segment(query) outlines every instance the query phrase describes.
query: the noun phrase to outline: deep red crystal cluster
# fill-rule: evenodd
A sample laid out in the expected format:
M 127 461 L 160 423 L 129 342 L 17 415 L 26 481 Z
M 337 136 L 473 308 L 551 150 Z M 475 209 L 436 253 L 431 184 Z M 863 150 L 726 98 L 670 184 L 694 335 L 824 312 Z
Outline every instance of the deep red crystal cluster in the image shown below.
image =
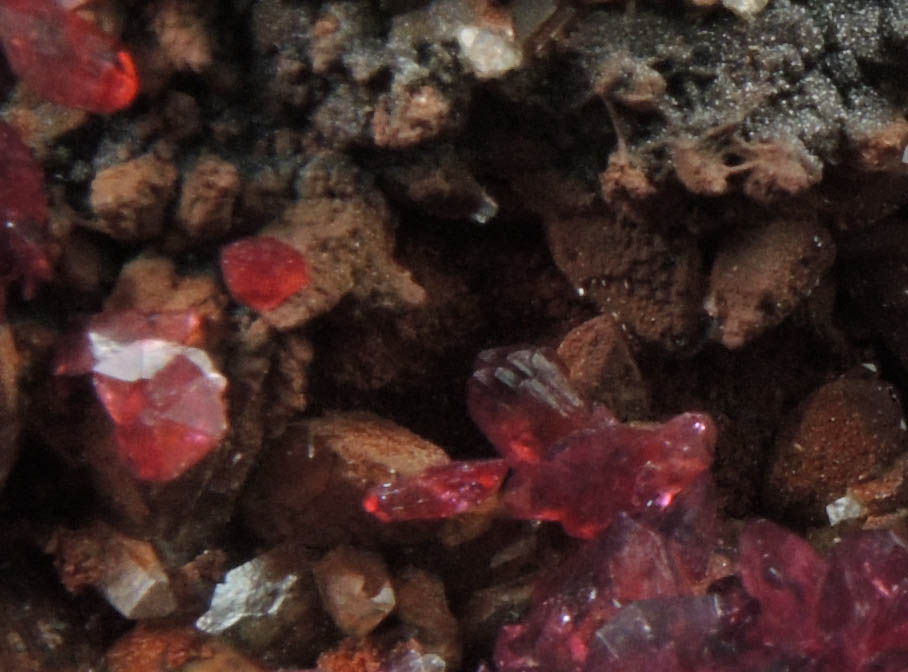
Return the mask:
M 443 517 L 466 511 L 497 492 L 508 467 L 514 471 L 503 490 L 504 505 L 518 518 L 559 521 L 570 535 L 591 539 L 607 528 L 619 513 L 663 509 L 709 467 L 716 433 L 712 420 L 703 414 L 686 413 L 660 425 L 627 425 L 619 422 L 607 408 L 587 405 L 574 391 L 554 353 L 545 349 L 492 350 L 481 354 L 467 391 L 470 414 L 501 454 L 503 461 L 456 463 L 432 469 L 417 477 L 381 485 L 369 492 L 363 505 L 383 521 Z
M 384 521 L 450 516 L 469 509 L 493 494 L 506 475 L 502 463 L 513 472 L 501 489 L 507 508 L 519 517 L 559 521 L 569 533 L 588 540 L 575 555 L 538 581 L 524 621 L 501 629 L 494 655 L 497 672 L 694 672 L 792 670 L 835 672 L 908 670 L 908 546 L 890 531 L 868 531 L 846 536 L 825 560 L 801 537 L 763 519 L 748 523 L 739 536 L 737 565 L 718 580 L 708 564 L 720 542 L 715 490 L 708 469 L 716 431 L 707 415 L 688 413 L 658 425 L 623 425 L 606 409 L 586 404 L 571 387 L 553 354 L 539 348 L 484 352 L 468 387 L 470 414 L 504 457 L 501 461 L 455 463 L 376 488 L 366 496 L 365 508 Z
M 193 311 L 152 314 L 128 311 L 97 314 L 78 343 L 63 354 L 56 373 L 67 375 L 91 373 L 96 393 L 114 424 L 116 445 L 120 456 L 137 478 L 159 482 L 177 478 L 216 448 L 227 431 L 227 411 L 224 396 L 227 383 L 206 352 L 196 346 L 201 339 L 202 319 Z
M 69 11 L 57 0 L 1 0 L 0 5 L 0 43 L 12 70 L 28 87 L 43 98 L 52 102 L 97 113 L 111 113 L 129 106 L 138 92 L 139 81 L 131 55 L 113 38 L 74 11 Z

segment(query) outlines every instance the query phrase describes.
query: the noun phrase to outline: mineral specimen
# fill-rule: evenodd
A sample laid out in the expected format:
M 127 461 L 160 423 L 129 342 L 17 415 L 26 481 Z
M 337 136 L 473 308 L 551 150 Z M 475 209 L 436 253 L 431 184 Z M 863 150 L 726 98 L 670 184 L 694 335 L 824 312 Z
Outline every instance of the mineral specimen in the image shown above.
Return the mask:
M 112 113 L 129 106 L 138 92 L 139 80 L 131 56 L 115 39 L 75 12 L 66 10 L 58 0 L 3 0 L 0 4 L 0 41 L 11 68 L 30 88 L 46 99 L 59 104 L 99 113 Z
M 443 518 L 462 513 L 478 506 L 497 492 L 507 472 L 508 467 L 503 460 L 454 462 L 447 465 L 432 467 L 413 478 L 390 482 L 371 488 L 363 502 L 364 509 L 382 521 Z
M 16 130 L 7 123 L 0 121 L 0 153 L 3 157 L 0 167 L 0 320 L 3 320 L 7 289 L 13 282 L 22 281 L 25 297 L 34 295 L 38 282 L 50 280 L 51 274 L 51 264 L 47 248 L 50 236 L 47 227 L 47 197 L 45 193 L 43 171 L 19 136 Z
M 197 347 L 202 327 L 200 316 L 192 311 L 153 314 L 125 311 L 96 315 L 91 321 L 83 341 L 63 355 L 56 373 L 74 375 L 91 372 L 97 396 L 115 425 L 115 436 L 120 456 L 138 478 L 158 482 L 172 480 L 196 464 L 217 447 L 228 429 L 224 396 L 227 382 L 205 351 Z
M 221 251 L 221 270 L 230 293 L 238 301 L 260 312 L 272 310 L 282 304 L 291 296 L 309 283 L 309 272 L 305 259 L 295 248 L 273 238 L 262 236 L 235 241 Z
M 619 513 L 665 509 L 709 467 L 717 434 L 711 418 L 703 414 L 686 413 L 659 425 L 621 425 L 605 407 L 588 407 L 570 386 L 554 353 L 540 347 L 482 352 L 468 387 L 470 413 L 515 472 L 504 488 L 504 503 L 516 517 L 559 521 L 570 535 L 591 539 L 607 528 Z M 407 482 L 374 488 L 363 502 L 366 509 L 383 520 L 446 517 L 459 513 L 488 495 L 502 479 L 504 466 L 491 462 L 483 468 L 468 465 L 430 470 Z

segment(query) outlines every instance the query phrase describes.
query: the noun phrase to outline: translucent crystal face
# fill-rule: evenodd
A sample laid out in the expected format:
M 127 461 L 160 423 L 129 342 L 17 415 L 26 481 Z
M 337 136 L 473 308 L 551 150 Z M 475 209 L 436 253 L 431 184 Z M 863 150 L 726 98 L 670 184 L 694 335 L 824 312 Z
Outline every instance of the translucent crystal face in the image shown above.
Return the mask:
M 138 92 L 139 81 L 131 56 L 110 36 L 74 11 L 69 11 L 55 0 L 3 0 L 0 4 L 0 41 L 12 70 L 32 90 L 45 99 L 63 105 L 100 113 L 110 113 L 129 107 Z
M 258 236 L 237 241 L 223 248 L 221 255 L 221 268 L 228 290 L 236 300 L 261 313 L 276 308 L 309 283 L 308 266 L 299 251 L 289 245 L 270 237 Z
M 91 372 L 97 395 L 114 424 L 114 435 L 119 455 L 138 478 L 151 481 L 167 481 L 178 477 L 214 450 L 228 430 L 225 394 L 227 382 L 205 351 L 191 345 L 201 339 L 201 319 L 193 311 L 153 314 L 126 311 L 118 313 L 104 313 L 93 318 L 83 340 L 66 353 L 58 368 L 58 373 L 76 374 Z

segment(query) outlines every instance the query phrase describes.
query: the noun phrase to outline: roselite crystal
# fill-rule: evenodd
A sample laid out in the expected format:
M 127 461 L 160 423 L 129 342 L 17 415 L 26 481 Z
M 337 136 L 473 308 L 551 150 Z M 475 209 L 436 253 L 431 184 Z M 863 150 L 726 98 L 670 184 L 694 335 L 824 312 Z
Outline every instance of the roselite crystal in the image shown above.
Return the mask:
M 498 491 L 508 469 L 503 460 L 453 462 L 444 466 L 431 467 L 415 477 L 391 482 L 372 488 L 364 499 L 363 508 L 381 521 L 446 518 L 476 508 Z
M 265 235 L 239 240 L 223 248 L 221 252 L 221 268 L 228 290 L 235 299 L 259 312 L 266 312 L 280 306 L 291 296 L 307 285 L 309 281 L 309 270 L 304 258 L 294 247 Z
M 708 415 L 685 413 L 663 424 L 631 425 L 621 424 L 607 408 L 588 406 L 571 387 L 555 354 L 544 348 L 487 351 L 479 356 L 477 369 L 467 388 L 470 412 L 515 473 L 504 488 L 504 501 L 513 515 L 521 518 L 559 521 L 570 535 L 591 539 L 606 529 L 621 511 L 634 512 L 668 508 L 674 497 L 691 485 L 710 465 L 717 429 Z M 411 480 L 372 490 L 364 501 L 365 509 L 383 520 L 447 517 L 461 512 L 496 485 L 494 474 L 487 473 L 490 463 L 475 472 L 472 485 L 469 466 L 448 467 L 443 471 L 430 470 Z
M 24 297 L 30 298 L 35 292 L 38 283 L 51 279 L 51 264 L 48 253 L 49 234 L 47 228 L 48 209 L 42 169 L 33 157 L 30 149 L 23 143 L 15 129 L 0 120 L 0 155 L 4 156 L 0 164 L 0 319 L 3 318 L 7 289 L 13 282 L 22 281 Z
M 138 91 L 139 80 L 130 54 L 113 38 L 74 11 L 68 11 L 58 0 L 1 0 L 0 5 L 0 40 L 11 69 L 30 89 L 51 102 L 103 114 L 112 113 L 130 106 Z
M 177 478 L 216 448 L 227 431 L 225 392 L 227 382 L 205 351 L 194 346 L 201 337 L 202 328 L 200 316 L 192 311 L 148 315 L 134 311 L 99 314 L 92 319 L 83 339 L 65 352 L 56 373 L 73 375 L 91 372 L 96 393 L 115 426 L 115 439 L 120 456 L 137 478 L 161 482 Z

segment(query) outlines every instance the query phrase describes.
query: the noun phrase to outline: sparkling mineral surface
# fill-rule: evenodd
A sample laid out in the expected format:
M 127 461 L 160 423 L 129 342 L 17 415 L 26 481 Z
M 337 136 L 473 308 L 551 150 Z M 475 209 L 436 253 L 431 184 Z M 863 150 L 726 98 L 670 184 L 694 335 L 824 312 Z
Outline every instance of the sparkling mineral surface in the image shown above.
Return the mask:
M 51 102 L 99 113 L 112 113 L 129 106 L 138 92 L 139 80 L 130 54 L 113 38 L 74 11 L 67 11 L 58 0 L 3 0 L 0 4 L 0 41 L 11 68 L 29 88 Z
M 200 337 L 201 319 L 194 311 L 166 313 L 152 315 L 131 311 L 99 314 L 92 319 L 83 342 L 64 355 L 57 373 L 77 374 L 91 372 L 96 393 L 115 426 L 115 438 L 120 456 L 138 478 L 150 481 L 169 481 L 179 476 L 215 449 L 226 433 L 228 425 L 224 395 L 227 382 L 205 351 L 192 345 Z
M 5 122 L 0 122 L 0 153 L 4 157 L 0 164 L 0 320 L 3 316 L 7 288 L 12 282 L 22 281 L 25 296 L 30 297 L 34 292 L 38 282 L 49 280 L 51 276 L 51 266 L 46 249 L 48 236 L 47 225 L 47 197 L 45 193 L 43 171 L 33 157 L 29 148 L 23 143 L 15 129 Z
M 309 272 L 305 259 L 296 249 L 276 239 L 264 236 L 258 236 L 237 241 L 223 248 L 221 255 L 221 270 L 230 293 L 238 301 L 261 313 L 278 307 L 290 297 L 309 283 Z

